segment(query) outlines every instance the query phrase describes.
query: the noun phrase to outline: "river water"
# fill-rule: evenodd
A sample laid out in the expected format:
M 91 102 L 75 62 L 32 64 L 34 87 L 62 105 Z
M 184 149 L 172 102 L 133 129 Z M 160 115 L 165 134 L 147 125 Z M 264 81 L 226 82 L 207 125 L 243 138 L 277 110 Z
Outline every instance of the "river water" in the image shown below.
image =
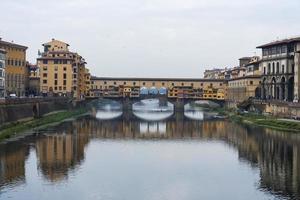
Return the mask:
M 206 118 L 206 113 L 193 112 L 185 114 L 175 114 L 167 119 L 157 121 L 153 120 L 153 113 L 149 114 L 151 120 L 145 120 L 146 112 L 142 118 L 117 114 L 112 112 L 113 117 L 109 117 L 109 113 L 102 111 L 73 121 L 65 122 L 58 126 L 42 130 L 35 134 L 15 141 L 0 145 L 0 199 L 27 200 L 48 200 L 59 199 L 80 200 L 85 199 L 98 200 L 102 199 L 123 200 L 145 199 L 150 200 L 170 199 L 174 200 L 195 199 L 239 199 L 243 200 L 276 199 L 300 199 L 300 135 L 287 133 L 256 127 L 245 126 L 222 119 Z

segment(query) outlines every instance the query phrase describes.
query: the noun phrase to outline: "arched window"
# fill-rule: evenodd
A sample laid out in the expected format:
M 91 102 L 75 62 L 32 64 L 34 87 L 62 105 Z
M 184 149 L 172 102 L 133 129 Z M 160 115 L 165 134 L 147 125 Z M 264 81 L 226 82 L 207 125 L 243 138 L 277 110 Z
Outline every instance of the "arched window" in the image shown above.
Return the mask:
M 282 65 L 281 73 L 285 73 L 285 67 L 286 66 Z
M 269 62 L 268 67 L 268 72 L 266 73 L 270 74 L 271 72 L 271 64 Z
M 279 62 L 277 62 L 276 67 L 276 72 L 278 75 L 279 71 Z
M 275 74 L 275 63 L 273 61 L 272 66 L 272 73 Z

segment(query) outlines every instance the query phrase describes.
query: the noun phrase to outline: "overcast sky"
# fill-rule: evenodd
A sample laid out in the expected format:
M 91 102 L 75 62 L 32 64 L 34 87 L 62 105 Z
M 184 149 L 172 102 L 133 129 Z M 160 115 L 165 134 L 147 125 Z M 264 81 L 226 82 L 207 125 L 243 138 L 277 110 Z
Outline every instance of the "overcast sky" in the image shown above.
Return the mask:
M 47 42 L 53 38 L 64 41 L 70 44 L 70 49 L 79 53 L 85 58 L 92 73 L 97 76 L 148 77 L 203 77 L 203 70 L 218 67 L 230 67 L 238 64 L 238 58 L 245 56 L 260 55 L 260 51 L 254 47 L 277 39 L 300 35 L 300 0 L 294 0 L 53 0 L 49 1 L 33 0 L 1 0 L 0 25 L 0 36 L 3 40 L 12 41 L 29 47 L 27 56 L 29 61 L 35 63 L 38 49 L 42 49 L 41 44 Z

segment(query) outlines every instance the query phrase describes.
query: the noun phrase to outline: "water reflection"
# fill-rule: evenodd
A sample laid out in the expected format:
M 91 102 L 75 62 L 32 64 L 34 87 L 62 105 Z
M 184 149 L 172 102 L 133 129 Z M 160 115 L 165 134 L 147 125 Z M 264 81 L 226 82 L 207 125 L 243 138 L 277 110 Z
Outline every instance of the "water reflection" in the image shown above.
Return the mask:
M 277 131 L 247 126 L 243 126 L 222 120 L 206 121 L 185 120 L 172 118 L 163 122 L 151 122 L 136 120 L 127 120 L 120 118 L 115 120 L 105 121 L 98 120 L 92 117 L 87 117 L 71 122 L 67 122 L 52 129 L 47 130 L 42 134 L 35 137 L 31 137 L 15 142 L 0 145 L 0 188 L 9 194 L 16 193 L 16 197 L 21 190 L 17 186 L 26 183 L 27 176 L 34 177 L 33 175 L 25 172 L 25 167 L 29 154 L 36 154 L 37 162 L 37 170 L 42 174 L 45 181 L 53 182 L 53 183 L 67 180 L 71 172 L 76 173 L 79 169 L 86 161 L 89 152 L 86 147 L 93 141 L 118 140 L 131 139 L 129 140 L 141 139 L 146 140 L 151 142 L 153 138 L 174 141 L 183 141 L 187 140 L 200 141 L 221 141 L 225 143 L 237 152 L 239 163 L 246 164 L 252 169 L 258 170 L 258 186 L 259 191 L 264 191 L 254 199 L 271 199 L 263 195 L 266 193 L 280 199 L 284 197 L 290 199 L 298 199 L 300 196 L 300 136 L 296 134 L 284 133 Z M 238 170 L 241 169 L 233 164 L 236 168 L 234 176 L 242 176 L 246 172 Z M 103 145 L 93 147 L 98 148 L 96 152 L 104 151 Z M 16 189 L 10 192 L 6 191 L 7 185 Z M 214 174 L 221 172 L 215 171 L 211 172 L 209 168 L 206 173 Z M 122 148 L 128 149 L 130 144 L 127 143 Z M 89 158 L 89 163 L 95 158 L 97 161 L 97 154 L 96 157 Z M 233 181 L 228 179 L 228 183 L 235 185 Z M 216 148 L 213 143 L 207 143 L 213 147 L 210 148 Z M 186 151 L 181 145 L 181 151 Z M 245 196 L 245 199 L 252 199 L 249 197 Z M 250 175 L 247 180 L 252 180 Z M 198 146 L 204 145 L 200 142 Z M 30 151 L 30 149 L 35 149 L 35 151 Z M 109 160 L 114 158 L 105 158 Z M 250 183 L 253 185 L 257 183 Z M 161 145 L 167 145 L 163 143 Z
M 216 117 L 217 113 L 209 112 L 205 111 L 205 109 L 199 106 L 194 105 L 189 103 L 184 106 L 184 116 L 188 118 L 189 119 L 193 120 L 197 120 L 212 119 Z
M 168 118 L 172 116 L 174 112 L 174 105 L 169 102 L 160 101 L 159 99 L 148 99 L 144 100 L 139 101 L 141 102 L 134 103 L 132 107 L 133 111 L 133 115 L 139 118 L 140 119 L 148 121 L 160 121 Z

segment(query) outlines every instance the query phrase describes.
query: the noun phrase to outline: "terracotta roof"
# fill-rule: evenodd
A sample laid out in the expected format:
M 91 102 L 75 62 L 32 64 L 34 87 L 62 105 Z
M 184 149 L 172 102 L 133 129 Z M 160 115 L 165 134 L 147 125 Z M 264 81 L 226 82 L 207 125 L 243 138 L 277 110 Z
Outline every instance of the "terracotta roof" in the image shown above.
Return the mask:
M 25 49 L 25 51 L 28 47 L 22 45 L 16 44 L 12 42 L 8 42 L 6 41 L 0 40 L 0 45 L 9 46 L 15 47 L 16 48 Z
M 196 81 L 207 82 L 223 82 L 226 80 L 222 79 L 213 79 L 195 78 L 139 78 L 133 77 L 135 78 L 125 77 L 97 77 L 93 76 L 92 75 L 91 80 L 105 80 L 109 81 L 113 80 L 120 81 L 189 81 L 194 82 L 192 81 L 198 82 Z
M 263 48 L 277 45 L 284 44 L 288 44 L 294 42 L 300 42 L 300 37 L 294 37 L 296 38 L 292 38 L 280 40 L 275 41 L 256 47 L 259 48 Z

